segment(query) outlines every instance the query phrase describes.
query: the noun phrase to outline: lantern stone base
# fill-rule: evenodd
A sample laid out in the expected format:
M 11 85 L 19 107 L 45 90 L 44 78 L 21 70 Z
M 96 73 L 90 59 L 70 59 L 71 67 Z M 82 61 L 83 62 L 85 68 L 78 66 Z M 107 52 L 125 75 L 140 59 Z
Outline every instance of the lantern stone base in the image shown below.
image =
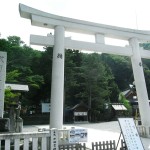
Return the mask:
M 23 130 L 23 119 L 19 117 L 19 118 L 16 119 L 16 132 L 22 132 Z
M 10 128 L 10 119 L 8 118 L 0 118 L 0 132 L 9 132 Z

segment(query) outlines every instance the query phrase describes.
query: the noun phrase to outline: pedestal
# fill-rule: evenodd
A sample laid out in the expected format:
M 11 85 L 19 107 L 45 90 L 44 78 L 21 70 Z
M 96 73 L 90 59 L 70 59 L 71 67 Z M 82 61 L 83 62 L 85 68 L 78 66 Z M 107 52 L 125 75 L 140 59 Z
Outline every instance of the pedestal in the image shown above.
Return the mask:
M 19 117 L 19 118 L 16 119 L 16 127 L 15 132 L 18 132 L 19 133 L 23 131 L 23 119 Z
M 10 130 L 10 119 L 8 118 L 0 118 L 0 132 L 9 132 Z

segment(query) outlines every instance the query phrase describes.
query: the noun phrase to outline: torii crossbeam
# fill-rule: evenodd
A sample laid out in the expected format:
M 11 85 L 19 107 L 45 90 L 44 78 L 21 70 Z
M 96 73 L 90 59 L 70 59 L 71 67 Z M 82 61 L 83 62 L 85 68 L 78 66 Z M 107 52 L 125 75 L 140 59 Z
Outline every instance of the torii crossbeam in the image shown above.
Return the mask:
M 139 48 L 139 42 L 145 42 L 150 41 L 150 31 L 143 31 L 124 28 L 117 27 L 95 23 L 69 18 L 64 17 L 51 14 L 20 4 L 19 9 L 21 17 L 26 18 L 31 20 L 31 24 L 37 26 L 47 28 L 54 29 L 54 35 L 43 36 L 31 35 L 31 44 L 47 46 L 54 46 L 53 59 L 52 79 L 51 96 L 51 101 L 50 124 L 50 128 L 56 128 L 60 129 L 63 125 L 63 102 L 64 80 L 64 49 L 66 48 L 82 50 L 87 50 L 112 54 L 128 56 L 131 57 L 133 71 L 137 93 L 140 112 L 141 116 L 142 124 L 146 129 L 147 136 L 150 136 L 149 132 L 150 128 L 150 117 L 147 115 L 150 114 L 150 109 L 145 81 L 142 64 L 141 58 L 145 58 L 150 59 L 150 52 Z M 95 35 L 95 43 L 85 42 L 73 40 L 70 38 L 65 38 L 65 31 Z M 130 43 L 128 47 L 123 47 L 108 45 L 105 44 L 105 37 L 109 37 L 114 38 L 126 40 Z

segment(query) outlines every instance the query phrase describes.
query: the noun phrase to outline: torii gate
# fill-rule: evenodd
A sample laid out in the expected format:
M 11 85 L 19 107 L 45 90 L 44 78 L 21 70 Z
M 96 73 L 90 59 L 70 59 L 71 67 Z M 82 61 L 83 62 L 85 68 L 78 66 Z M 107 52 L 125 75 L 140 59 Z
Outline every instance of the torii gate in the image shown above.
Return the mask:
M 149 133 L 150 121 L 150 108 L 149 104 L 147 91 L 141 58 L 145 58 L 150 59 L 150 51 L 144 50 L 139 47 L 139 42 L 146 42 L 150 40 L 150 32 L 117 27 L 89 22 L 55 15 L 51 14 L 29 7 L 19 3 L 19 9 L 21 17 L 26 18 L 31 20 L 31 24 L 37 26 L 47 28 L 54 29 L 54 35 L 43 36 L 31 35 L 30 40 L 31 44 L 37 45 L 48 46 L 54 46 L 53 59 L 52 77 L 51 94 L 51 101 L 50 124 L 50 128 L 56 128 L 61 129 L 63 125 L 63 106 L 64 72 L 64 58 L 65 60 L 64 51 L 65 48 L 83 50 L 88 50 L 98 52 L 113 54 L 127 56 L 131 57 L 132 66 L 137 93 L 140 112 L 141 115 L 142 125 L 146 127 L 146 132 Z M 95 43 L 88 42 L 84 42 L 73 40 L 70 38 L 64 38 L 65 31 L 90 34 L 91 35 L 95 35 Z M 126 40 L 130 43 L 128 47 L 124 47 L 108 45 L 105 44 L 105 37 L 109 37 L 113 38 Z

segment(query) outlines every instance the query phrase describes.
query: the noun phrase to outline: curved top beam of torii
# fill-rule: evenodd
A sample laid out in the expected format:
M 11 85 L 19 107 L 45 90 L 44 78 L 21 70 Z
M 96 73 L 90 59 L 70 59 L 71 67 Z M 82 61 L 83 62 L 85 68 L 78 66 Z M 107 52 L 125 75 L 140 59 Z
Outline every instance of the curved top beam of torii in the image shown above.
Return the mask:
M 117 27 L 106 25 L 85 21 L 69 18 L 64 17 L 51 14 L 32 8 L 22 4 L 19 4 L 19 9 L 21 17 L 23 17 L 31 20 L 31 24 L 37 26 L 53 29 L 58 25 L 65 27 L 66 32 L 67 31 L 83 33 L 95 35 L 97 34 L 101 34 L 105 36 L 106 37 L 116 38 L 125 40 L 129 40 L 131 38 L 137 38 L 139 42 L 146 42 L 150 40 L 150 31 L 143 31 L 124 28 Z M 130 47 L 122 47 L 103 44 L 99 43 L 95 43 L 72 40 L 69 38 L 65 38 L 65 48 L 68 49 L 74 49 L 92 51 L 120 55 L 129 56 L 129 57 L 133 55 L 132 48 Z M 50 46 L 54 46 L 54 35 L 44 36 L 31 35 L 30 38 L 30 43 L 34 45 Z M 150 59 L 150 51 L 146 50 L 140 49 L 141 57 L 144 58 Z
M 31 19 L 31 24 L 37 26 L 42 27 L 49 28 L 53 29 L 56 25 L 64 26 L 66 31 L 83 33 L 90 34 L 94 35 L 99 33 L 105 35 L 105 37 L 118 38 L 116 39 L 128 40 L 131 38 L 135 37 L 136 38 L 140 41 L 145 42 L 150 41 L 150 31 L 146 31 L 130 29 L 106 25 L 79 20 L 55 15 L 38 10 L 27 6 L 22 4 L 19 4 L 19 9 L 21 17 L 29 19 Z

